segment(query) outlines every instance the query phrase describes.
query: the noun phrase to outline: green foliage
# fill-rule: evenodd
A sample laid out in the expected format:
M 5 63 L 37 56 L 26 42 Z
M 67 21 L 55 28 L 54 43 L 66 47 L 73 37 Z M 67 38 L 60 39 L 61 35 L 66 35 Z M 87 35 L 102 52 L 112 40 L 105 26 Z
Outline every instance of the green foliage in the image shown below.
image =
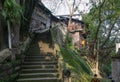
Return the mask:
M 118 41 L 120 41 L 120 39 L 118 35 L 119 31 L 120 27 L 119 29 L 120 26 L 118 21 L 120 20 L 119 18 L 120 14 L 120 7 L 118 6 L 120 3 L 120 1 L 116 0 L 106 0 L 98 1 L 100 0 L 95 1 L 93 0 L 89 0 L 94 2 L 91 3 L 92 6 L 89 13 L 85 14 L 82 16 L 86 26 L 87 26 L 87 29 L 86 29 L 88 33 L 87 37 L 86 41 L 87 39 L 88 46 L 87 44 L 85 52 L 89 55 L 85 55 L 91 60 L 97 59 L 95 58 L 98 57 L 94 55 L 100 55 L 98 56 L 99 58 L 99 64 L 103 63 L 102 66 L 99 66 L 101 70 L 104 73 L 108 73 L 106 74 L 110 73 L 111 69 L 110 67 L 110 63 L 108 64 L 105 63 L 105 62 L 110 60 L 111 55 L 114 55 L 115 53 L 115 43 Z
M 92 23 L 94 23 L 94 19 L 93 21 L 92 18 L 93 20 L 92 15 L 86 14 L 81 17 L 83 17 L 83 21 L 84 21 L 87 28 L 86 31 L 89 32 L 89 35 L 87 35 L 87 39 L 92 40 L 95 38 L 95 33 L 97 29 L 96 25 Z
M 67 34 L 65 41 L 65 46 L 68 48 L 72 47 L 72 37 L 71 37 L 68 35 Z
M 15 70 L 15 67 L 19 65 L 20 65 L 21 61 L 19 60 L 13 60 L 15 61 L 7 62 L 4 64 L 2 65 L 6 68 L 1 68 L 0 73 L 6 73 L 8 75 L 0 78 L 0 82 L 14 82 L 17 76 L 18 76 L 18 72 L 17 74 L 18 70 Z M 12 73 L 11 74 L 11 72 L 12 72 Z
M 14 82 L 16 78 L 18 75 L 18 73 L 14 74 L 13 74 L 8 77 L 6 77 L 2 79 L 0 79 L 0 82 Z
M 56 27 L 52 27 L 50 30 L 52 38 L 53 43 L 54 42 L 58 41 L 57 40 L 56 41 L 57 37 L 56 35 L 57 35 L 55 31 Z
M 71 49 L 67 48 L 62 48 L 61 50 L 61 54 L 65 63 L 69 65 L 68 68 L 69 68 L 73 71 L 79 76 L 79 80 L 81 80 L 83 82 L 89 82 L 89 77 L 91 73 L 91 71 L 87 63 L 79 56 L 77 52 Z
M 110 63 L 102 64 L 101 65 L 101 70 L 102 74 L 109 75 L 111 74 L 111 63 L 109 62 Z
M 21 64 L 21 61 L 20 60 L 16 60 L 11 62 L 12 66 L 16 66 Z
M 116 31 L 113 29 L 118 29 L 116 32 L 118 32 L 119 29 L 120 28 L 116 28 L 114 25 L 118 19 L 120 14 L 120 10 L 119 12 L 120 7 L 118 7 L 118 5 L 120 2 L 120 1 L 117 1 L 117 2 L 114 0 L 104 0 L 101 2 L 98 1 L 96 4 L 95 3 L 88 14 L 85 14 L 81 17 L 83 17 L 83 20 L 88 28 L 87 29 L 88 33 L 89 31 L 89 35 L 87 37 L 88 42 L 91 42 L 91 40 L 94 41 L 98 41 L 99 40 L 101 48 L 103 48 L 104 45 L 104 48 L 107 44 L 105 43 L 108 43 L 112 35 L 113 31 Z M 116 35 L 117 34 L 114 34 L 114 39 Z M 98 44 L 95 42 L 94 42 L 94 44 Z
M 3 7 L 4 5 L 4 7 L 1 12 L 2 16 L 3 16 L 5 21 L 6 21 L 6 20 L 11 22 L 13 25 L 16 24 L 17 24 L 21 17 L 23 13 L 23 11 L 22 7 L 18 4 L 17 4 L 15 0 L 5 0 Z
M 102 78 L 101 77 L 100 82 L 111 82 L 110 79 Z

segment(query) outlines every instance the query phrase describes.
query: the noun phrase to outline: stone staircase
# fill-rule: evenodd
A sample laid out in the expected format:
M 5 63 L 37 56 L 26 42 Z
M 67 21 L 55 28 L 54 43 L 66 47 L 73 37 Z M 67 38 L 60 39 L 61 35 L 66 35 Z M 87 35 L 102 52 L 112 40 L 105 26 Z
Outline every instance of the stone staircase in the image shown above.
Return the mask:
M 52 52 L 53 52 L 51 48 L 50 50 L 50 48 L 48 43 L 44 43 L 43 39 L 40 39 L 36 38 L 38 39 L 34 41 L 31 45 L 29 50 L 28 55 L 26 55 L 24 62 L 22 65 L 20 74 L 19 75 L 19 79 L 18 77 L 17 82 L 61 82 L 59 76 L 60 76 L 59 71 L 58 64 L 58 60 Z M 49 49 L 44 50 L 44 51 L 40 49 L 43 49 L 43 47 L 47 48 L 48 47 Z M 44 38 L 46 38 L 45 36 Z M 51 50 L 51 52 L 49 51 Z M 48 51 L 50 52 L 47 52 Z

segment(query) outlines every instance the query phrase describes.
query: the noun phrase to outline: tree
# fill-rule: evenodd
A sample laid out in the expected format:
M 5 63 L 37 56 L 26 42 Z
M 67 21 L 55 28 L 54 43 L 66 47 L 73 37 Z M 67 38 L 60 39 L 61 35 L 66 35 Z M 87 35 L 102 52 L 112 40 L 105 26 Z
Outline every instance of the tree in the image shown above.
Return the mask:
M 76 53 L 75 49 L 74 49 L 72 45 L 71 47 L 72 42 L 72 38 L 70 37 L 69 36 L 69 31 L 65 34 L 67 34 L 66 37 L 66 38 L 63 48 L 60 49 L 61 53 L 62 58 L 63 56 L 63 61 L 65 61 L 64 64 L 66 65 L 70 65 L 68 66 L 63 67 L 63 69 L 67 69 L 65 68 L 72 70 L 72 74 L 76 74 L 72 76 L 74 77 L 74 78 L 81 82 L 81 81 L 84 82 L 89 82 L 90 80 L 90 74 L 91 74 L 88 64 L 86 64 L 86 61 L 85 61 L 80 57 L 78 53 Z M 68 28 L 69 26 L 72 22 L 72 19 L 73 15 L 78 8 L 79 4 L 80 6 L 81 1 L 79 0 L 80 1 L 76 0 L 60 0 L 63 2 L 60 4 L 65 3 L 66 3 L 66 5 L 68 9 L 69 16 L 69 20 L 67 24 Z M 54 34 L 54 30 L 52 35 L 55 35 L 57 34 Z M 58 37 L 54 37 L 55 39 Z M 58 40 L 54 40 L 56 41 Z M 57 43 L 59 42 L 55 42 Z M 72 57 L 72 61 L 71 59 Z
M 107 60 L 105 59 L 108 57 L 110 57 L 111 53 L 113 53 L 114 48 L 115 50 L 115 43 L 119 37 L 117 37 L 119 32 L 120 32 L 119 29 L 120 30 L 118 22 L 119 22 L 120 10 L 119 12 L 120 6 L 119 8 L 120 1 L 114 0 L 99 0 L 93 1 L 95 0 L 90 0 L 92 5 L 92 7 L 89 13 L 88 14 L 84 14 L 83 16 L 83 20 L 85 23 L 87 27 L 88 37 L 87 35 L 87 40 L 88 44 L 87 47 L 86 52 L 90 54 L 86 55 L 88 56 L 90 62 L 88 63 L 91 63 L 91 67 L 94 68 L 96 68 L 96 71 L 94 72 L 98 73 L 98 62 L 101 58 L 102 59 L 101 61 Z M 92 64 L 91 62 L 93 62 L 93 66 Z
M 8 42 L 10 50 L 12 47 L 11 34 L 11 26 L 13 26 L 13 27 L 17 24 L 19 23 L 19 19 L 20 19 L 23 12 L 21 6 L 18 4 L 17 4 L 15 0 L 5 0 L 2 11 L 2 15 L 4 18 L 4 22 L 5 20 L 7 25 L 8 31 Z
M 25 17 L 21 18 L 21 24 L 20 33 L 22 40 L 24 37 L 28 37 L 30 33 L 29 32 L 29 24 L 31 20 L 31 15 L 32 17 L 33 10 L 36 4 L 36 2 L 40 1 L 38 0 L 21 0 L 20 3 L 23 8 L 24 8 L 24 11 L 23 16 Z

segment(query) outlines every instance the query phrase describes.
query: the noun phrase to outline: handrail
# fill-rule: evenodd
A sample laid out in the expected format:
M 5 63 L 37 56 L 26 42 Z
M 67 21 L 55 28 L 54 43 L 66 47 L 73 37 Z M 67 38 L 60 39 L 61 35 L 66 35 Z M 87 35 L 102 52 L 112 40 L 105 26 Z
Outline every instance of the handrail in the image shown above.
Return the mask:
M 45 32 L 51 28 L 40 29 L 42 28 L 32 28 L 31 31 L 37 33 L 41 33 Z
M 47 31 L 51 28 L 47 28 L 43 30 L 36 30 L 35 33 L 42 33 Z

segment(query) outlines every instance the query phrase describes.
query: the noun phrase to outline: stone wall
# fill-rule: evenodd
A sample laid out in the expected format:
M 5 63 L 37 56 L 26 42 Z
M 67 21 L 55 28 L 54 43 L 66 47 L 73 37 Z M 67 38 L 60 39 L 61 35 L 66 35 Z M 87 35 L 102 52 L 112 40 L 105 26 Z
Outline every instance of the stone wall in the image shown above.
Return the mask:
M 16 60 L 12 60 L 12 58 L 13 54 L 11 50 L 7 49 L 5 49 L 1 51 L 0 54 L 0 82 L 7 82 L 11 81 L 11 82 L 14 80 L 10 78 L 16 73 L 14 72 L 20 69 L 20 68 L 17 62 L 19 61 Z M 19 62 L 19 63 L 20 63 L 21 62 Z M 11 79 L 11 80 L 10 81 L 10 79 Z
M 5 49 L 1 51 L 0 54 L 0 63 L 3 63 L 5 59 L 9 57 L 11 55 L 11 51 L 9 49 Z
M 14 82 L 14 81 L 17 77 L 20 71 L 21 65 L 24 60 L 25 57 L 25 53 L 30 44 L 32 40 L 32 39 L 28 37 L 24 42 L 22 42 L 19 48 L 11 49 L 12 50 L 6 49 L 2 50 L 0 53 L 0 82 Z
M 44 10 L 43 10 L 39 7 L 36 5 L 33 12 L 31 19 L 30 26 L 30 30 L 31 32 L 42 33 L 47 30 L 49 30 L 50 26 L 50 13 L 48 13 Z
M 58 44 L 60 48 L 61 47 L 62 47 L 65 41 L 65 40 L 67 33 L 67 25 L 63 22 L 58 22 L 52 21 L 52 28 L 51 29 L 53 32 L 52 39 L 53 37 L 54 42 Z
M 118 57 L 113 57 L 112 60 L 112 79 L 116 81 L 114 82 L 120 82 L 120 56 Z

